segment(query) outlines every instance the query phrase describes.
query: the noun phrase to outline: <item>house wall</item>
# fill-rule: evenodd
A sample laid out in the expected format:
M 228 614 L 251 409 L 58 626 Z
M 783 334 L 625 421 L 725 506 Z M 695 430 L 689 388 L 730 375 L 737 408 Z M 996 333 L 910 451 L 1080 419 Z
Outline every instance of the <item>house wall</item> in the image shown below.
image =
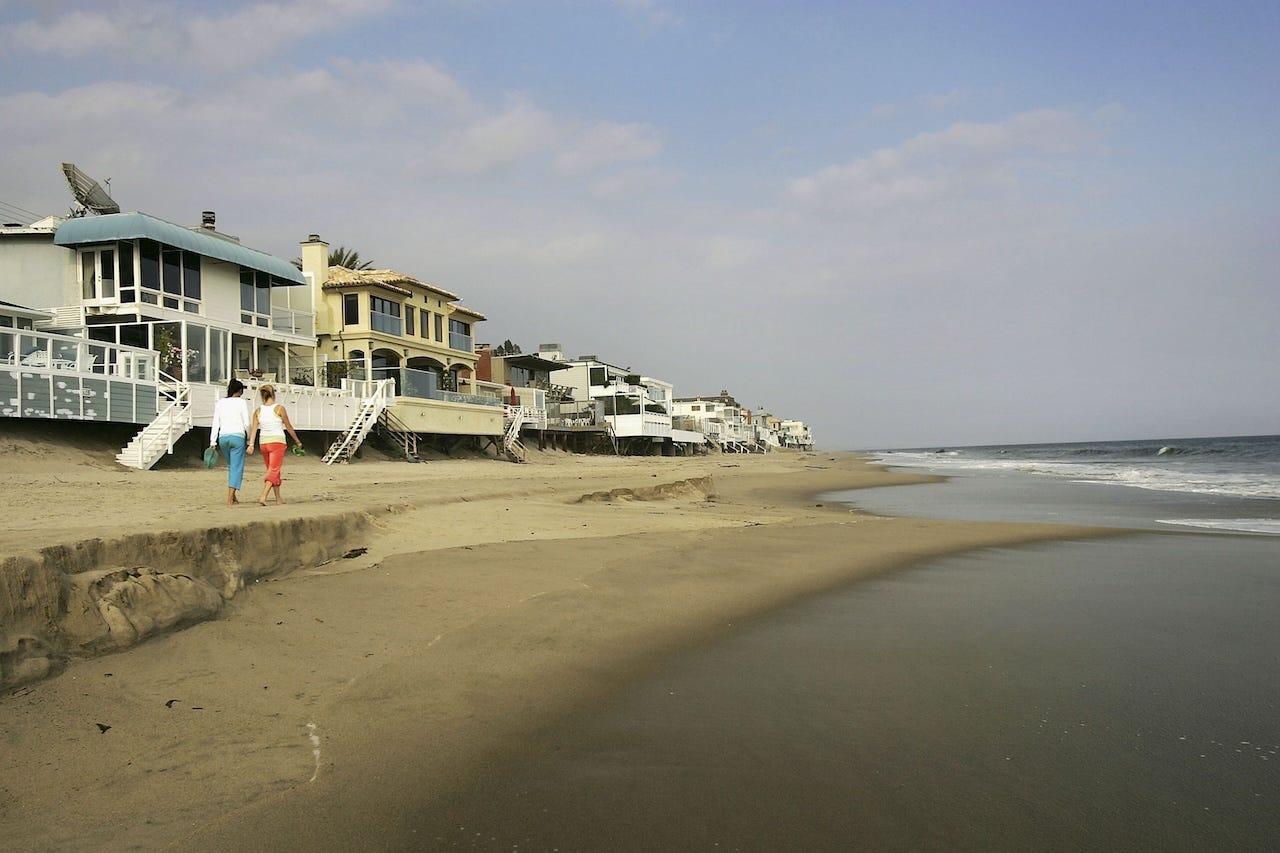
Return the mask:
M 76 252 L 54 245 L 52 233 L 44 234 L 7 234 L 0 237 L 0 299 L 29 308 L 49 309 L 62 305 L 78 303 L 80 298 L 76 278 Z
M 495 359 L 492 354 L 492 349 L 486 348 L 478 351 L 475 375 L 477 381 L 494 382 L 494 366 L 496 361 L 500 368 L 505 367 L 505 361 L 502 359 Z M 505 375 L 501 378 L 505 379 Z
M 202 316 L 208 320 L 236 327 L 240 325 L 240 293 L 239 266 L 214 261 L 206 257 L 201 257 L 200 274 L 201 288 Z
M 0 371 L 0 417 L 61 419 L 144 424 L 152 420 L 157 412 L 157 399 L 154 383 L 62 372 L 54 370 L 26 370 L 19 368 Z
M 392 413 L 415 432 L 451 435 L 495 436 L 504 434 L 503 408 L 499 406 L 479 406 L 403 397 L 398 397 L 391 409 Z
M 608 379 L 605 384 L 611 384 L 611 378 L 628 375 L 628 370 L 596 360 L 579 360 L 570 363 L 568 368 L 556 372 L 556 382 L 574 389 L 574 399 L 580 403 L 591 398 L 593 386 L 596 394 L 603 390 L 603 385 L 591 386 L 590 381 L 590 368 L 605 368 Z

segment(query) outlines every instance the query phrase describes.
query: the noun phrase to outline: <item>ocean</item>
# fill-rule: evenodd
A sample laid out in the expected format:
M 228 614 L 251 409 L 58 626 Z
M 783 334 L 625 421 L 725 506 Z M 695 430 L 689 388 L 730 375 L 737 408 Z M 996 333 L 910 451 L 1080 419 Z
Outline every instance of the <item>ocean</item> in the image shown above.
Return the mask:
M 764 615 L 707 646 L 682 653 L 605 704 L 548 730 L 521 755 L 499 762 L 474 784 L 424 808 L 414 829 L 431 849 L 843 851 L 992 850 L 1273 850 L 1280 833 L 1280 649 L 1280 554 L 1277 438 L 890 451 L 879 456 L 887 464 L 948 474 L 946 483 L 890 487 L 824 497 L 883 514 L 1116 525 L 1146 531 L 1114 538 L 987 549 L 931 560 Z
M 1091 486 L 1120 486 L 1141 492 L 1077 490 L 1079 519 L 1087 523 L 1102 523 L 1109 517 L 1098 505 L 1111 509 L 1117 504 L 1130 504 L 1138 513 L 1150 509 L 1157 513 L 1142 526 L 1185 527 L 1264 534 L 1280 534 L 1280 436 L 1267 436 L 1169 439 L 1059 444 L 1015 445 L 880 451 L 872 455 L 890 467 L 929 471 L 958 479 L 981 476 L 989 478 L 1025 474 Z M 933 494 L 924 506 L 914 503 L 911 507 L 882 494 L 859 505 L 891 515 L 920 515 L 948 505 L 945 517 L 1033 520 L 1036 508 L 1013 509 L 1004 500 L 977 507 L 956 494 Z M 1144 520 L 1135 512 L 1123 512 L 1111 522 L 1126 527 Z M 1017 479 L 1009 479 L 1009 491 L 1016 492 Z M 1054 505 L 1053 512 L 1072 512 Z M 965 491 L 962 484 L 951 492 Z

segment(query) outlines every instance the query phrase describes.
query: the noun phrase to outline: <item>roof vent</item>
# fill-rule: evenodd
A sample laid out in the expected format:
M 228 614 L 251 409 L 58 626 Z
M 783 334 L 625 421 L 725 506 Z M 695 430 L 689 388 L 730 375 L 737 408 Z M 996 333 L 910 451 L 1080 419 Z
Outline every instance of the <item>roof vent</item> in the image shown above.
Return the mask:
M 204 229 L 215 230 L 216 215 L 214 211 L 210 210 L 206 210 L 201 212 L 201 224 Z

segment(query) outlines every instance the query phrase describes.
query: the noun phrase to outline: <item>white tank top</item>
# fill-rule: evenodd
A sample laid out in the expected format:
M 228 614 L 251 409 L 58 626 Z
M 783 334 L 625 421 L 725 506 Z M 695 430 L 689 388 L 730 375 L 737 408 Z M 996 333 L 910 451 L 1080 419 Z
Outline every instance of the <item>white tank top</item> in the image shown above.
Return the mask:
M 258 421 L 260 432 L 259 443 L 277 442 L 286 443 L 286 435 L 283 420 L 274 410 L 278 403 L 274 403 L 270 405 L 260 405 L 258 412 Z

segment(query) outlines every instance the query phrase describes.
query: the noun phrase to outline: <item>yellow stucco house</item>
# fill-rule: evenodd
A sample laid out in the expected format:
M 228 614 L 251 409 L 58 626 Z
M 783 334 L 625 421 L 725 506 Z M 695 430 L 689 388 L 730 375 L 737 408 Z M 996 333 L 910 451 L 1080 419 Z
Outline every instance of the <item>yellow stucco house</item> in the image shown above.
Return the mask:
M 313 234 L 301 246 L 302 269 L 312 288 L 318 350 L 325 356 L 328 371 L 364 379 L 393 379 L 396 397 L 390 411 L 403 428 L 422 435 L 497 437 L 503 436 L 503 400 L 497 396 L 467 393 L 473 390 L 464 377 L 476 374 L 475 329 L 485 315 L 457 304 L 459 295 L 391 269 L 355 270 L 329 265 L 329 244 Z

